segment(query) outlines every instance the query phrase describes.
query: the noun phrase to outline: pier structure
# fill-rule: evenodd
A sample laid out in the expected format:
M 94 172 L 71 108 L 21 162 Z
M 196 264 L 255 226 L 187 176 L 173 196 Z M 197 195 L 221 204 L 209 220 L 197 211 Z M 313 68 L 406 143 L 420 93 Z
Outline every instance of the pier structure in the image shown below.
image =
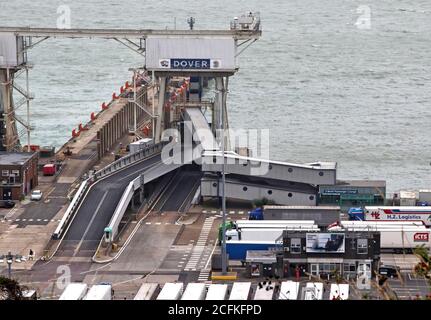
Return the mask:
M 72 259 L 91 257 L 96 260 L 102 243 L 115 244 L 118 240 L 119 226 L 129 206 L 149 208 L 152 201 L 158 197 L 156 190 L 165 190 L 162 181 L 173 179 L 179 188 L 171 191 L 169 199 L 173 208 L 185 208 L 199 188 L 199 196 L 222 199 L 222 212 L 226 212 L 226 197 L 250 201 L 262 196 L 283 204 L 300 205 L 316 205 L 318 185 L 331 185 L 336 183 L 336 163 L 319 162 L 306 164 L 296 164 L 242 156 L 229 150 L 228 139 L 215 133 L 218 129 L 223 133 L 228 127 L 227 101 L 230 77 L 239 71 L 238 56 L 261 37 L 260 18 L 253 14 L 248 14 L 232 22 L 229 30 L 139 30 L 22 28 L 0 27 L 0 35 L 25 39 L 34 45 L 53 37 L 84 38 L 99 38 L 115 40 L 138 53 L 139 67 L 130 69 L 133 73 L 132 83 L 121 90 L 119 95 L 114 94 L 110 103 L 102 105 L 102 111 L 92 116 L 90 121 L 72 132 L 72 137 L 59 151 L 56 156 L 67 163 L 57 180 L 59 189 L 73 188 L 70 203 L 62 207 L 61 218 L 49 244 L 47 258 Z M 192 133 L 198 132 L 199 152 L 190 154 L 184 160 L 167 166 L 162 159 L 162 149 L 167 142 L 163 133 L 167 128 L 175 128 Z M 128 154 L 116 160 L 109 156 L 115 146 L 130 132 L 137 139 L 143 134 L 153 138 L 153 145 L 138 152 Z M 196 83 L 191 80 L 213 77 L 215 84 L 215 100 L 206 100 L 200 96 L 193 96 Z M 257 176 L 251 168 L 264 164 L 269 168 L 267 172 Z M 211 110 L 211 122 L 204 110 Z M 183 148 L 187 147 L 180 141 L 176 141 Z M 8 102 L 9 109 L 14 110 L 13 105 Z

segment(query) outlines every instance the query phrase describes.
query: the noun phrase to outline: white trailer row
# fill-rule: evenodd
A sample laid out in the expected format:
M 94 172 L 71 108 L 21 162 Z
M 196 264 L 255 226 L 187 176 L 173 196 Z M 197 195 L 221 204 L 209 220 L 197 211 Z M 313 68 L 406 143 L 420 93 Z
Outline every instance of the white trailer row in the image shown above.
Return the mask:
M 83 283 L 69 283 L 59 298 L 59 300 L 112 300 L 112 286 L 108 284 L 104 284 L 94 285 L 89 289 L 87 284 Z
M 275 296 L 274 285 L 268 283 L 257 286 L 253 298 L 252 295 L 253 291 L 251 282 L 236 282 L 232 285 L 230 295 L 229 294 L 229 289 L 227 284 L 211 284 L 207 287 L 206 283 L 189 283 L 185 289 L 183 283 L 166 283 L 159 293 L 160 285 L 156 283 L 143 283 L 133 300 L 152 300 L 156 298 L 158 300 L 211 300 L 215 301 L 230 300 L 249 300 L 252 298 L 255 300 L 297 300 L 300 292 L 300 283 L 295 281 L 283 281 L 277 296 Z M 83 283 L 71 283 L 66 288 L 60 298 L 60 300 L 111 300 L 111 285 L 93 285 L 88 291 L 88 286 Z M 323 296 L 323 283 L 319 282 L 309 282 L 302 289 L 302 300 L 322 300 Z M 349 284 L 331 284 L 329 299 L 332 300 L 338 299 L 347 300 L 349 297 Z

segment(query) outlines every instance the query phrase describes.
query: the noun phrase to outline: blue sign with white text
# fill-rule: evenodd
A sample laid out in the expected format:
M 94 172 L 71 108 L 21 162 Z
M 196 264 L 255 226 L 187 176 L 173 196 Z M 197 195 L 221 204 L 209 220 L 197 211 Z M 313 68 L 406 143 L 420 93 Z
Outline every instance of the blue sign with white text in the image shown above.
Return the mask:
M 170 63 L 171 69 L 210 69 L 211 65 L 210 63 L 210 59 L 182 59 L 174 58 L 176 59 L 171 59 Z

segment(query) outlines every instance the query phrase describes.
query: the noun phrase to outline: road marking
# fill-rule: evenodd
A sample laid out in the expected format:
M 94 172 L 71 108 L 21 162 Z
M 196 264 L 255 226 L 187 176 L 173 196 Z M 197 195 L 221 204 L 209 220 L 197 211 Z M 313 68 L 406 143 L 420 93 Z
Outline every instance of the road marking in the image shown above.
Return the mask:
M 38 222 L 42 221 L 40 220 L 42 219 L 37 219 Z
M 155 225 L 161 225 L 161 222 L 156 222 Z
M 19 219 L 15 219 L 16 222 L 19 222 L 21 220 Z
M 34 220 L 32 219 L 27 220 L 30 222 L 31 222 Z
M 109 191 L 105 191 L 105 192 L 100 201 L 89 223 L 78 245 L 74 252 L 73 257 L 75 257 L 79 250 L 85 238 L 85 237 L 89 230 L 92 224 L 102 205 Z
M 202 213 L 206 214 L 207 212 L 207 210 L 202 210 Z
M 23 222 L 27 221 L 25 220 L 27 219 L 22 219 Z
M 49 221 L 49 219 L 45 219 L 42 221 L 47 222 Z
M 146 222 L 146 225 L 151 225 L 153 223 L 149 222 Z

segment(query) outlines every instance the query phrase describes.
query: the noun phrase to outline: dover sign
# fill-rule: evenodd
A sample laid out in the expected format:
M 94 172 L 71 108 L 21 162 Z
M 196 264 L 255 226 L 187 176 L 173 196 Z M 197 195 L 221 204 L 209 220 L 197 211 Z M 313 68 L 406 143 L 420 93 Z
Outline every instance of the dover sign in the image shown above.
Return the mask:
M 221 66 L 221 61 L 212 59 L 201 59 L 179 58 L 174 58 L 170 59 L 160 59 L 159 64 L 160 68 L 179 70 L 200 70 L 219 69 Z

